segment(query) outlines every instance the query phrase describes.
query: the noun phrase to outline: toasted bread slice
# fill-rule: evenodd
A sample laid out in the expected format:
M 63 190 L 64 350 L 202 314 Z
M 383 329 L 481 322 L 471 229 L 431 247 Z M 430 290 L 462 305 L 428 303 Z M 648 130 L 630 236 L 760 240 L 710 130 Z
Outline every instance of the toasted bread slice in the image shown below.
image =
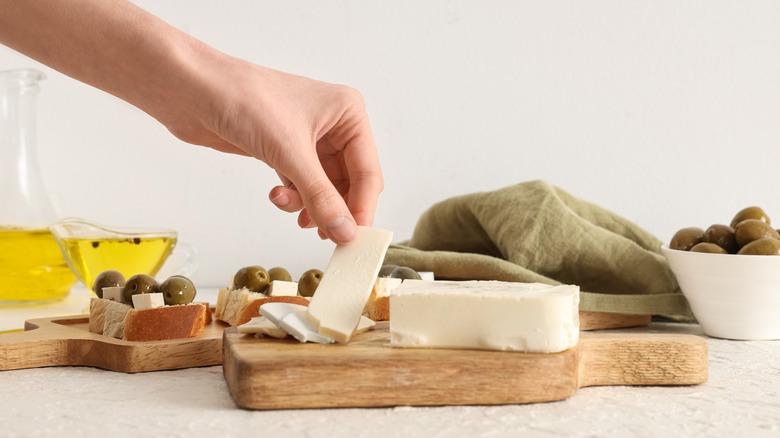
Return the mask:
M 188 338 L 196 336 L 202 332 L 206 323 L 208 306 L 203 303 L 191 303 L 193 304 L 167 306 L 142 310 L 130 309 L 126 315 L 123 339 L 129 341 L 151 341 Z
M 93 298 L 90 303 L 90 312 L 89 331 L 111 337 L 132 341 L 150 341 L 185 338 L 197 336 L 211 320 L 210 309 L 208 303 L 193 303 L 185 305 L 166 306 L 141 310 L 135 309 L 128 305 L 105 299 Z
M 241 325 L 250 321 L 251 319 L 260 315 L 259 308 L 264 304 L 274 302 L 282 302 L 294 304 L 298 304 L 304 306 L 308 306 L 309 302 L 309 298 L 298 296 L 273 296 L 271 297 L 257 298 L 246 306 L 237 317 L 233 325 Z
M 308 306 L 309 301 L 306 297 L 282 295 L 269 297 L 262 293 L 252 292 L 245 288 L 233 290 L 222 288 L 219 292 L 214 318 L 224 322 L 232 326 L 236 326 L 248 322 L 251 318 L 259 315 L 258 307 L 267 302 L 284 302 L 304 305 Z
M 391 292 L 401 285 L 403 279 L 395 278 L 381 277 L 376 280 L 370 296 L 365 308 L 365 312 L 369 318 L 375 321 L 390 321 L 390 312 L 389 299 Z

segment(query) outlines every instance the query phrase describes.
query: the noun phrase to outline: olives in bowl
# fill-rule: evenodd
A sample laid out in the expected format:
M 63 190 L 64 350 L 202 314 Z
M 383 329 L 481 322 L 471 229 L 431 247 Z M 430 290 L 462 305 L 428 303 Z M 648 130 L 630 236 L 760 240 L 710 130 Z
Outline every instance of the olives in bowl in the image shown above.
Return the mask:
M 698 242 L 698 233 L 685 229 L 678 231 L 667 246 L 661 248 L 678 283 L 704 333 L 714 337 L 741 340 L 780 340 L 780 257 L 771 257 L 780 254 L 780 235 L 771 227 L 769 217 L 759 207 L 749 207 L 736 214 L 729 225 L 717 224 L 709 234 L 705 231 Z
M 780 241 L 780 233 L 772 227 L 770 218 L 761 207 L 751 206 L 743 209 L 736 213 L 731 220 L 729 225 L 721 224 L 713 224 L 704 230 L 698 227 L 688 227 L 678 230 L 673 236 L 669 244 L 669 249 L 675 250 L 707 253 L 714 254 L 770 255 L 780 255 L 773 241 L 766 241 L 751 245 L 752 242 L 764 239 L 774 239 Z

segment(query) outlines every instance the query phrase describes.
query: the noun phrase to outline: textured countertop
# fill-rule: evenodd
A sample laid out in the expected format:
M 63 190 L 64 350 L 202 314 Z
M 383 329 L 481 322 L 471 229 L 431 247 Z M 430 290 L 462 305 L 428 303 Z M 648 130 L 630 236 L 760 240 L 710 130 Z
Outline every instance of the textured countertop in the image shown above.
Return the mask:
M 251 435 L 297 437 L 336 436 L 589 436 L 780 436 L 780 341 L 731 341 L 709 338 L 709 381 L 702 385 L 677 387 L 596 387 L 580 389 L 573 397 L 559 402 L 525 405 L 416 408 L 311 410 L 299 411 L 248 411 L 237 408 L 231 399 L 220 367 L 213 367 L 135 374 L 125 374 L 84 367 L 64 367 L 0 372 L 0 411 L 6 420 L 0 432 L 1 436 L 106 436 L 244 436 Z M 685 333 L 704 336 L 698 326 L 656 323 L 651 326 L 624 331 L 663 333 Z

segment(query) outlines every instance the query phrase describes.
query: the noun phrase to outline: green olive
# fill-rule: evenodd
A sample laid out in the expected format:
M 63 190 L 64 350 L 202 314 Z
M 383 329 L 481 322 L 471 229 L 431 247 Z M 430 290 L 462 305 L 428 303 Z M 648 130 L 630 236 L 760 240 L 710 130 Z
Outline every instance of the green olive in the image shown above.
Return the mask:
M 737 242 L 740 247 L 743 247 L 752 241 L 767 237 L 778 239 L 780 239 L 780 234 L 768 224 L 758 219 L 747 219 L 738 223 L 735 229 L 735 237 Z
M 713 243 L 718 245 L 729 253 L 733 254 L 737 252 L 739 249 L 734 233 L 734 229 L 729 226 L 720 224 L 713 224 L 705 232 L 703 238 L 703 242 Z
M 125 300 L 128 304 L 132 303 L 132 295 L 148 293 L 157 293 L 159 290 L 159 283 L 152 277 L 145 274 L 138 274 L 129 278 L 124 286 L 123 292 Z
M 421 276 L 414 270 L 410 268 L 406 267 L 398 267 L 392 271 L 389 277 L 394 278 L 405 279 L 403 280 L 409 279 L 413 279 L 420 280 Z
M 700 242 L 692 247 L 689 252 L 696 252 L 718 254 L 727 254 L 726 250 L 720 246 L 714 243 L 704 242 Z
M 732 220 L 730 226 L 734 229 L 741 222 L 748 219 L 753 219 L 758 220 L 767 224 L 771 224 L 770 218 L 767 215 L 762 208 L 755 206 L 751 206 L 743 209 L 736 214 Z
M 688 228 L 683 228 L 677 231 L 672 238 L 669 247 L 672 249 L 686 251 L 690 250 L 695 245 L 703 241 L 704 231 L 703 229 L 696 227 L 686 227 Z
M 292 278 L 291 274 L 285 268 L 279 267 L 275 267 L 268 270 L 269 282 L 277 280 L 282 281 L 286 281 L 291 282 Z
M 312 297 L 315 293 L 323 276 L 323 272 L 317 269 L 312 269 L 305 272 L 300 278 L 298 285 L 298 295 L 305 297 Z
M 125 284 L 125 278 L 120 272 L 113 270 L 107 270 L 97 276 L 93 284 L 93 290 L 98 298 L 103 298 L 103 288 L 108 287 L 123 287 Z
M 240 269 L 235 275 L 233 281 L 233 289 L 236 290 L 243 288 L 245 288 L 253 292 L 264 292 L 270 282 L 270 277 L 266 269 L 260 266 L 249 266 Z
M 162 294 L 166 305 L 178 305 L 187 304 L 192 303 L 197 293 L 195 287 L 191 280 L 183 276 L 171 276 L 160 284 L 159 290 Z
M 780 240 L 769 237 L 766 237 L 750 242 L 741 249 L 738 254 L 743 255 L 780 255 Z
M 392 272 L 397 268 L 399 267 L 398 265 L 390 264 L 386 264 L 381 267 L 378 273 L 378 277 L 389 277 Z

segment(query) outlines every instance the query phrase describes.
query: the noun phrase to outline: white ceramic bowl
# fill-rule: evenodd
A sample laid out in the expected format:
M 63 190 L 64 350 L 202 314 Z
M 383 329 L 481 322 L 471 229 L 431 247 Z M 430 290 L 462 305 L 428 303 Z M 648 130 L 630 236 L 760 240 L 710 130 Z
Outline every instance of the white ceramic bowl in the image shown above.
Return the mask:
M 673 250 L 663 246 L 662 251 L 678 281 L 683 293 L 689 302 L 694 315 L 707 335 L 720 338 L 743 340 L 773 340 L 780 339 L 780 256 L 731 255 L 702 253 Z

